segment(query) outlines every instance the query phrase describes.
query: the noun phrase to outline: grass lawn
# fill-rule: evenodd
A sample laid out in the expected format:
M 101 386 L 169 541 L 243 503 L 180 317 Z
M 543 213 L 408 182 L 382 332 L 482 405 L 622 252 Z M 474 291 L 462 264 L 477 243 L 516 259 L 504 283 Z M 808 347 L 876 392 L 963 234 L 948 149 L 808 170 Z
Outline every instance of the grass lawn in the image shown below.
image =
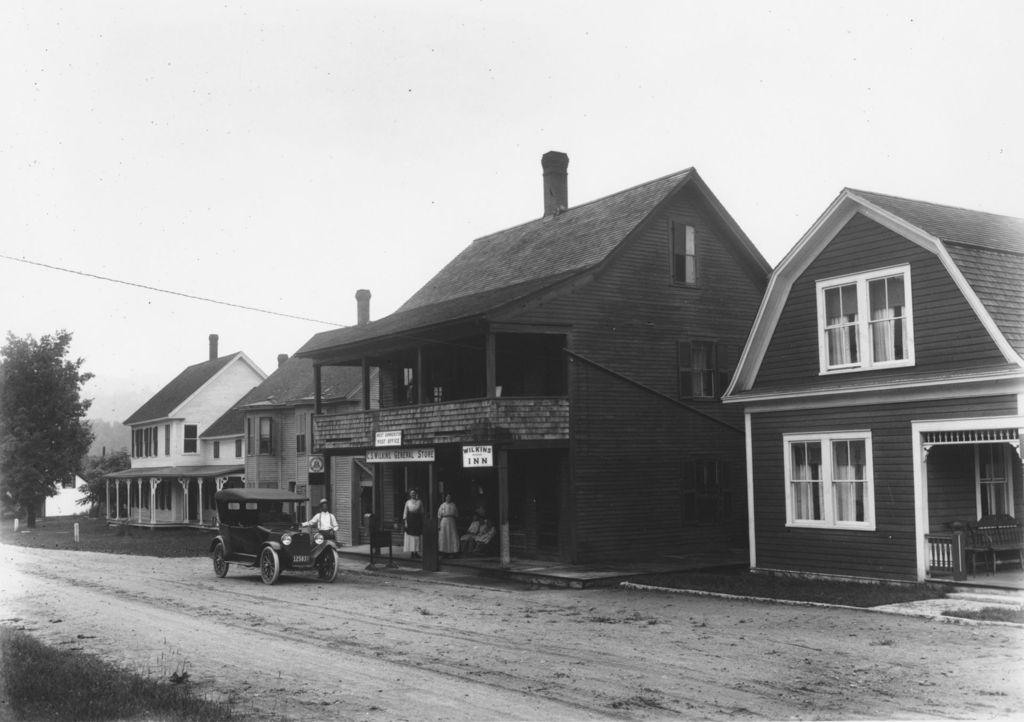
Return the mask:
M 945 597 L 944 591 L 925 584 L 891 584 L 809 579 L 790 576 L 753 573 L 744 570 L 712 572 L 695 572 L 652 575 L 631 580 L 637 583 L 679 589 L 699 590 L 727 594 L 785 600 L 834 604 L 858 607 L 867 607 Z
M 150 529 L 121 526 L 107 526 L 105 519 L 81 517 L 57 517 L 37 520 L 35 529 L 27 529 L 22 521 L 17 532 L 13 532 L 13 522 L 7 518 L 0 529 L 0 543 L 39 548 L 60 549 L 162 557 L 190 557 L 207 555 L 210 542 L 215 535 L 214 531 L 191 529 Z M 79 543 L 74 542 L 74 523 L 79 523 Z
M 78 651 L 60 650 L 44 645 L 22 631 L 0 627 L 0 679 L 8 706 L 21 719 L 64 721 L 69 720 L 103 720 L 120 719 L 175 720 L 194 722 L 217 722 L 234 718 L 229 704 L 196 697 L 189 684 L 187 671 L 163 670 L 151 675 L 139 675 L 113 666 L 96 657 Z

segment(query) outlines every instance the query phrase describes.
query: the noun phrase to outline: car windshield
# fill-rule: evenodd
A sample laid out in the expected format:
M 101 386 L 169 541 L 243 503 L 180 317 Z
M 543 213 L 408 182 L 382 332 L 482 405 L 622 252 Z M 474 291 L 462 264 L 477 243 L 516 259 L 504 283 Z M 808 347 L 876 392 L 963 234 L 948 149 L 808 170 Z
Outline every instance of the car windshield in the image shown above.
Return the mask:
M 290 524 L 294 521 L 292 514 L 285 510 L 281 502 L 260 501 L 258 505 L 258 523 L 263 524 Z

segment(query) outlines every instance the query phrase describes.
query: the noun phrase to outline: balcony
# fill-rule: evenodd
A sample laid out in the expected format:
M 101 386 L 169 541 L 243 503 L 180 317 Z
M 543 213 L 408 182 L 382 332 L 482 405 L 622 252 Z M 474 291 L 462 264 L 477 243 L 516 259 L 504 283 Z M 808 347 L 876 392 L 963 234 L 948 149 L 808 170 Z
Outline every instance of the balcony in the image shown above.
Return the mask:
M 318 416 L 313 417 L 314 450 L 318 452 L 337 451 L 359 451 L 373 447 L 376 432 L 401 430 L 403 446 L 425 446 L 441 444 L 499 444 L 520 441 L 567 441 L 569 437 L 569 399 L 562 397 L 517 397 L 473 399 Z

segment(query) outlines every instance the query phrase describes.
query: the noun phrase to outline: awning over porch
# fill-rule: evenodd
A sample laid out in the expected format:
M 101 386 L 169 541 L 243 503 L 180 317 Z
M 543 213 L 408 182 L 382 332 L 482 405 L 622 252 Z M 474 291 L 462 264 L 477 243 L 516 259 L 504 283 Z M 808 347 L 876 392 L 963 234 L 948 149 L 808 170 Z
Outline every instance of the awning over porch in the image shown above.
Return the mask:
M 218 477 L 240 475 L 244 474 L 245 466 L 206 465 L 208 466 L 179 466 L 136 468 L 113 472 L 103 476 L 107 479 L 126 479 L 159 477 L 190 478 Z

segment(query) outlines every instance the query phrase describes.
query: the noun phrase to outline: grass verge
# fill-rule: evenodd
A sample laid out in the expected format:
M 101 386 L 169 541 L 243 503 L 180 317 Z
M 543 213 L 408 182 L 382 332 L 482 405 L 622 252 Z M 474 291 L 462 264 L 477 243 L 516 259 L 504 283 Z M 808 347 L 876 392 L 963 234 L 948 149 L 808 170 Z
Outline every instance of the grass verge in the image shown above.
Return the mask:
M 867 583 L 822 579 L 813 579 L 736 570 L 738 571 L 680 573 L 652 575 L 632 580 L 638 583 L 677 589 L 705 591 L 736 595 L 794 601 L 836 604 L 858 607 L 867 607 L 945 597 L 945 592 L 925 584 L 901 584 Z
M 1013 609 L 1002 607 L 986 607 L 978 610 L 970 609 L 959 609 L 947 610 L 941 613 L 945 616 L 985 621 L 1009 622 L 1019 624 L 1024 624 L 1024 609 Z
M 33 529 L 28 529 L 22 524 L 16 533 L 13 529 L 13 524 L 7 519 L 0 530 L 0 542 L 19 546 L 162 557 L 189 557 L 206 556 L 215 531 L 189 528 L 161 528 L 153 529 L 124 526 L 108 526 L 105 519 L 99 519 L 82 516 L 39 519 Z M 74 523 L 79 524 L 79 542 L 74 541 Z
M 187 682 L 187 674 L 169 676 L 166 682 L 128 672 L 82 652 L 57 650 L 43 644 L 24 632 L 10 628 L 0 628 L 0 678 L 7 704 L 18 720 L 102 720 L 138 718 L 152 720 L 211 722 L 233 719 L 230 705 L 196 697 Z M 178 684 L 171 683 L 171 676 L 178 680 Z

